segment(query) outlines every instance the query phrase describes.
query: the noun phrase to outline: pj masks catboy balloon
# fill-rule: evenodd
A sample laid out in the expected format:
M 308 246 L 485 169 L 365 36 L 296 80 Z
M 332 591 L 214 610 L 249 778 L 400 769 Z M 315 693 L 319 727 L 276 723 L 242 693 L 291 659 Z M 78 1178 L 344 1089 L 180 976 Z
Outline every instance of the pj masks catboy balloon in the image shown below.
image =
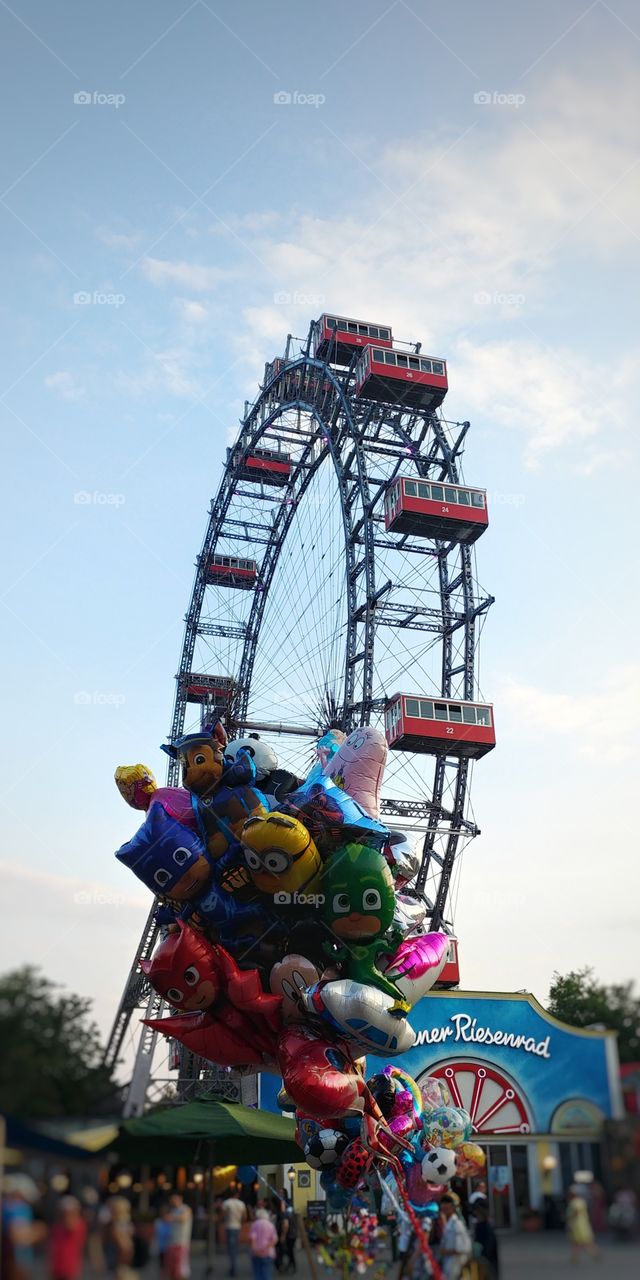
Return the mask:
M 198 836 L 169 815 L 161 805 L 153 804 L 145 821 L 133 838 L 119 849 L 116 855 L 154 894 L 183 902 L 191 901 L 201 893 L 211 874 L 211 868 L 204 846 Z

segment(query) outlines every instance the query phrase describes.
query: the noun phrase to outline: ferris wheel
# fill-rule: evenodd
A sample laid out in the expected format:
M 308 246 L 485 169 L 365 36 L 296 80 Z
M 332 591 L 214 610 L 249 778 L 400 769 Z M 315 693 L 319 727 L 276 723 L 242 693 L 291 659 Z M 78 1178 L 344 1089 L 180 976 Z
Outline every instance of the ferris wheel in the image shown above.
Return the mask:
M 470 423 L 446 421 L 441 408 L 448 386 L 446 361 L 424 356 L 419 346 L 395 341 L 390 327 L 324 314 L 302 339 L 287 338 L 285 354 L 266 365 L 263 383 L 245 413 L 211 506 L 188 609 L 169 740 L 219 715 L 231 737 L 260 734 L 276 749 L 280 765 L 303 777 L 313 763 L 315 741 L 331 726 L 347 731 L 368 723 L 384 730 L 390 749 L 384 780 L 381 817 L 388 826 L 406 830 L 419 848 L 422 860 L 415 887 L 426 901 L 431 928 L 453 933 L 456 875 L 463 849 L 479 833 L 469 804 L 472 763 L 494 745 L 493 712 L 478 690 L 477 645 L 481 625 L 493 599 L 480 588 L 475 571 L 475 542 L 487 525 L 486 492 L 464 484 L 461 462 Z M 119 1053 L 131 1008 L 154 998 L 134 965 L 110 1041 L 110 1054 Z M 150 916 L 138 954 L 149 954 L 157 934 Z M 180 782 L 172 764 L 168 782 Z

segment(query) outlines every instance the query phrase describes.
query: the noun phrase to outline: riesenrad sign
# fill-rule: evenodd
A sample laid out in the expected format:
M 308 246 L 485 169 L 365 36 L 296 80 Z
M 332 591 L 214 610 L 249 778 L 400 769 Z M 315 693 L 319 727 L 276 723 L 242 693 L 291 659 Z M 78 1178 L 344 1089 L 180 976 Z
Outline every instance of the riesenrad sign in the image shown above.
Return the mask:
M 416 1044 L 398 1061 L 415 1079 L 432 1074 L 446 1081 L 454 1103 L 470 1112 L 476 1134 L 513 1137 L 554 1132 L 594 1132 L 604 1119 L 616 1115 L 619 1109 L 619 1086 L 615 1037 L 610 1033 L 572 1028 L 549 1016 L 532 995 L 456 992 L 430 993 L 412 1012 L 412 1024 L 416 1033 Z M 573 1116 L 572 1126 L 561 1125 L 558 1117 Z

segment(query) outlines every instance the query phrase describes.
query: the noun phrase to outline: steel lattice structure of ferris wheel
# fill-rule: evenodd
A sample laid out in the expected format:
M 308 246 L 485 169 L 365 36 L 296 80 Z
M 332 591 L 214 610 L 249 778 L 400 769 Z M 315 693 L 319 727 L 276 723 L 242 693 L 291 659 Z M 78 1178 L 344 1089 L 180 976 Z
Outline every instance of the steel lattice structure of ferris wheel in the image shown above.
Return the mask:
M 476 583 L 474 546 L 386 531 L 383 499 L 390 483 L 399 475 L 461 484 L 461 459 L 469 422 L 449 423 L 439 412 L 365 399 L 355 393 L 356 352 L 347 366 L 313 356 L 313 323 L 305 340 L 288 339 L 285 357 L 268 364 L 256 400 L 248 405 L 211 508 L 188 609 L 170 735 L 171 742 L 220 712 L 231 737 L 257 732 L 276 748 L 280 765 L 303 777 L 314 760 L 314 740 L 332 724 L 346 731 L 367 723 L 383 728 L 386 702 L 395 693 L 477 701 L 477 644 L 479 628 L 492 600 Z M 409 832 L 421 845 L 422 861 L 415 887 L 426 899 L 432 927 L 452 931 L 454 873 L 461 851 L 478 832 L 469 804 L 470 760 L 463 757 L 390 751 L 385 773 L 381 816 L 387 825 Z M 112 1060 L 119 1051 L 131 1004 L 156 1012 L 158 1006 L 140 974 L 132 970 L 110 1043 Z M 150 917 L 138 954 L 149 954 L 158 933 Z M 225 578 L 211 573 L 211 565 L 234 565 Z M 288 465 L 278 473 L 268 461 L 285 456 Z M 262 459 L 261 473 L 251 472 L 248 459 Z M 174 765 L 169 772 L 169 784 L 180 783 Z

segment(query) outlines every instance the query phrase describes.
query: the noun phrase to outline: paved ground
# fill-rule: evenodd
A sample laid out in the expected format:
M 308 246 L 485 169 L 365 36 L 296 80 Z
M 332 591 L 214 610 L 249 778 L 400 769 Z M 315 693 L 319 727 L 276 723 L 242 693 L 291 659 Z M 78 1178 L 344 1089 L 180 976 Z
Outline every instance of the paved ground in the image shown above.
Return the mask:
M 598 1262 L 582 1259 L 579 1264 L 572 1264 L 569 1259 L 568 1245 L 562 1233 L 543 1233 L 538 1236 L 528 1236 L 502 1237 L 501 1242 L 501 1280 L 561 1280 L 578 1275 L 594 1274 L 605 1280 L 640 1280 L 640 1244 L 617 1246 L 607 1243 L 602 1244 L 602 1256 Z
M 582 1275 L 592 1274 L 602 1280 L 640 1280 L 640 1243 L 627 1246 L 616 1246 L 605 1242 L 602 1246 L 602 1256 L 597 1262 L 584 1259 L 578 1264 L 570 1263 L 568 1246 L 563 1233 L 544 1234 L 533 1236 L 504 1236 L 500 1238 L 501 1258 L 501 1280 L 563 1280 Z M 228 1273 L 225 1256 L 218 1254 L 215 1259 L 213 1273 L 215 1280 L 226 1280 Z M 298 1280 L 312 1280 L 309 1267 L 299 1243 L 298 1248 Z M 245 1252 L 241 1257 L 237 1280 L 250 1280 L 251 1274 L 249 1257 Z M 195 1257 L 192 1280 L 203 1280 L 205 1273 L 205 1260 Z M 143 1272 L 143 1280 L 156 1280 L 153 1264 Z M 394 1280 L 399 1266 L 388 1262 L 388 1280 Z M 330 1280 L 330 1273 L 319 1267 L 318 1272 L 319 1280 Z
M 640 1243 L 622 1246 L 603 1243 L 600 1261 L 583 1260 L 578 1265 L 570 1263 L 568 1247 L 563 1235 L 553 1233 L 536 1236 L 503 1236 L 500 1241 L 501 1255 L 501 1280 L 567 1280 L 571 1277 L 592 1275 L 603 1280 L 640 1280 Z M 227 1280 L 228 1270 L 226 1255 L 220 1252 L 214 1257 L 212 1270 L 208 1272 L 202 1247 L 196 1245 L 192 1262 L 192 1280 Z M 307 1260 L 299 1243 L 297 1254 L 297 1280 L 313 1280 Z M 238 1280 L 253 1280 L 248 1252 L 243 1251 L 239 1258 Z M 152 1260 L 140 1273 L 140 1280 L 160 1280 L 158 1266 Z M 48 1273 L 44 1263 L 36 1266 L 33 1280 L 48 1280 Z M 335 1274 L 318 1267 L 318 1280 L 340 1280 Z M 83 1280 L 107 1280 L 106 1276 L 85 1270 Z M 398 1265 L 387 1261 L 387 1274 L 390 1280 L 397 1276 Z M 274 1280 L 279 1280 L 278 1274 L 274 1272 Z M 372 1268 L 372 1276 L 378 1268 Z

